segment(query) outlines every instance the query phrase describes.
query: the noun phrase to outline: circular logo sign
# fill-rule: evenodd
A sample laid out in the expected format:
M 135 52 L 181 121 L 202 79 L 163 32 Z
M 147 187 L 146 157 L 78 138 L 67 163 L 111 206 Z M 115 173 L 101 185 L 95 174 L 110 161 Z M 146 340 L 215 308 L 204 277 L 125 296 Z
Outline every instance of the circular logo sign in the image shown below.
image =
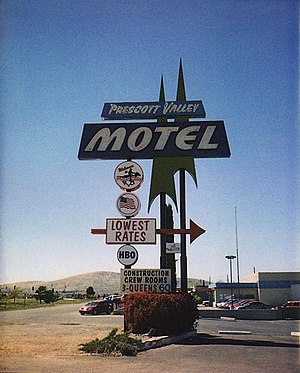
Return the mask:
M 124 245 L 120 247 L 117 252 L 117 258 L 120 263 L 126 266 L 127 265 L 133 265 L 137 262 L 138 258 L 138 252 L 135 247 L 134 247 L 131 245 Z
M 127 192 L 129 193 L 124 193 L 118 197 L 117 202 L 117 208 L 121 215 L 127 217 L 133 217 L 137 215 L 140 209 L 141 205 L 141 204 L 139 199 L 135 194 Z
M 133 191 L 137 189 L 141 186 L 142 183 L 144 178 L 144 174 L 142 168 L 136 163 L 132 161 L 127 161 L 120 163 L 116 168 L 114 173 L 114 177 L 115 181 L 120 188 L 124 190 Z

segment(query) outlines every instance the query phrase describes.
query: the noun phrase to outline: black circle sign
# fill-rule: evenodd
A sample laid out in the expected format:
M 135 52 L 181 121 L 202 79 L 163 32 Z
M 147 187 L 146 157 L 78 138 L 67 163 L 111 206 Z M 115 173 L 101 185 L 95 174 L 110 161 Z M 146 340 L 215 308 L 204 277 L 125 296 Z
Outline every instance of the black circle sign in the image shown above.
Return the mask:
M 138 258 L 138 252 L 135 247 L 132 246 L 127 244 L 120 247 L 117 252 L 117 258 L 120 263 L 126 266 L 127 265 L 133 265 L 137 262 Z

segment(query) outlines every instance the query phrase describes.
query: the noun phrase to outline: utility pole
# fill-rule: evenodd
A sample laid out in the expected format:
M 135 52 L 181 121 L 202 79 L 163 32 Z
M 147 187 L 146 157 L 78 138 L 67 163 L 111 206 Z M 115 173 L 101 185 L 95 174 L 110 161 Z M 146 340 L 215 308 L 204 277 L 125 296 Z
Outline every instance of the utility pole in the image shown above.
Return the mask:
M 235 230 L 236 246 L 236 250 L 237 268 L 237 275 L 238 291 L 238 295 L 239 299 L 241 299 L 240 284 L 240 278 L 239 259 L 239 255 L 238 238 L 237 221 L 237 209 L 235 205 Z
M 236 256 L 232 255 L 228 255 L 224 257 L 228 259 L 229 259 L 230 267 L 230 286 L 231 302 L 231 309 L 233 309 L 233 290 L 232 273 L 232 260 L 236 258 Z

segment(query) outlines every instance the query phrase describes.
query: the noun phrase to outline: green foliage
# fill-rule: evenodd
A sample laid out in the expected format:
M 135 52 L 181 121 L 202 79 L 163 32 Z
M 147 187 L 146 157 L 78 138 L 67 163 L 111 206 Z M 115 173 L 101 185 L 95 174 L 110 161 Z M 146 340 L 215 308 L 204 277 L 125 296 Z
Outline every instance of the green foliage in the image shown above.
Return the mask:
M 100 354 L 120 356 L 121 355 L 132 356 L 136 356 L 140 342 L 140 340 L 133 338 L 129 336 L 130 331 L 125 333 L 117 334 L 118 330 L 117 328 L 113 328 L 106 338 L 105 336 L 101 341 L 97 338 L 88 343 L 82 344 L 80 350 L 89 353 L 96 353 Z
M 198 314 L 196 303 L 194 299 L 191 295 L 175 294 L 155 294 L 135 293 L 127 296 L 125 300 L 125 310 L 124 315 L 126 328 L 131 329 L 133 333 L 140 334 L 146 333 L 151 330 L 155 330 L 155 335 L 175 335 L 192 330 L 194 323 L 197 318 Z
M 95 293 L 94 288 L 91 286 L 89 286 L 86 290 L 87 297 L 90 298 L 94 297 Z
M 10 291 L 9 296 L 12 300 L 13 298 L 14 303 L 16 302 L 16 298 L 17 298 L 21 295 L 22 291 L 21 290 L 16 288 L 15 286 L 14 289 Z
M 196 303 L 199 304 L 201 303 L 201 299 L 202 300 L 200 296 L 195 294 L 194 297 Z
M 53 289 L 51 290 L 47 290 L 44 292 L 43 299 L 46 304 L 47 302 L 47 304 L 56 302 L 58 299 L 58 294 L 55 294 Z
M 46 291 L 46 286 L 39 286 L 39 287 L 36 291 L 34 295 L 35 299 L 40 301 L 40 303 L 42 302 L 44 294 Z
M 42 300 L 47 304 L 56 302 L 58 300 L 58 296 L 59 295 L 55 294 L 54 289 L 50 290 L 47 290 L 46 286 L 40 286 L 36 291 L 34 295 L 35 299 L 40 301 L 41 304 Z
M 70 301 L 61 299 L 56 302 L 52 303 L 46 303 L 44 302 L 40 303 L 36 301 L 36 299 L 31 298 L 27 298 L 23 296 L 21 297 L 17 297 L 15 303 L 14 303 L 13 299 L 8 298 L 10 297 L 5 297 L 0 300 L 0 314 L 2 310 L 3 311 L 20 310 L 38 308 L 45 308 L 52 307 L 69 304 L 71 303 Z M 72 303 L 81 304 L 83 300 L 73 300 Z

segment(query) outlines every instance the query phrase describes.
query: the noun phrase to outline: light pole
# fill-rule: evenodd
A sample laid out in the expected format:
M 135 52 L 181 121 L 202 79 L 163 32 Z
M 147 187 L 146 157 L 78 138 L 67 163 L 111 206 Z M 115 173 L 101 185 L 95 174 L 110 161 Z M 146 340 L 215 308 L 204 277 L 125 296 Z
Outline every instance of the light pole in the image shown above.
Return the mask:
M 230 286 L 231 302 L 231 309 L 233 309 L 233 294 L 232 277 L 232 260 L 236 258 L 236 256 L 232 255 L 228 255 L 224 257 L 228 259 L 229 259 L 230 267 Z

